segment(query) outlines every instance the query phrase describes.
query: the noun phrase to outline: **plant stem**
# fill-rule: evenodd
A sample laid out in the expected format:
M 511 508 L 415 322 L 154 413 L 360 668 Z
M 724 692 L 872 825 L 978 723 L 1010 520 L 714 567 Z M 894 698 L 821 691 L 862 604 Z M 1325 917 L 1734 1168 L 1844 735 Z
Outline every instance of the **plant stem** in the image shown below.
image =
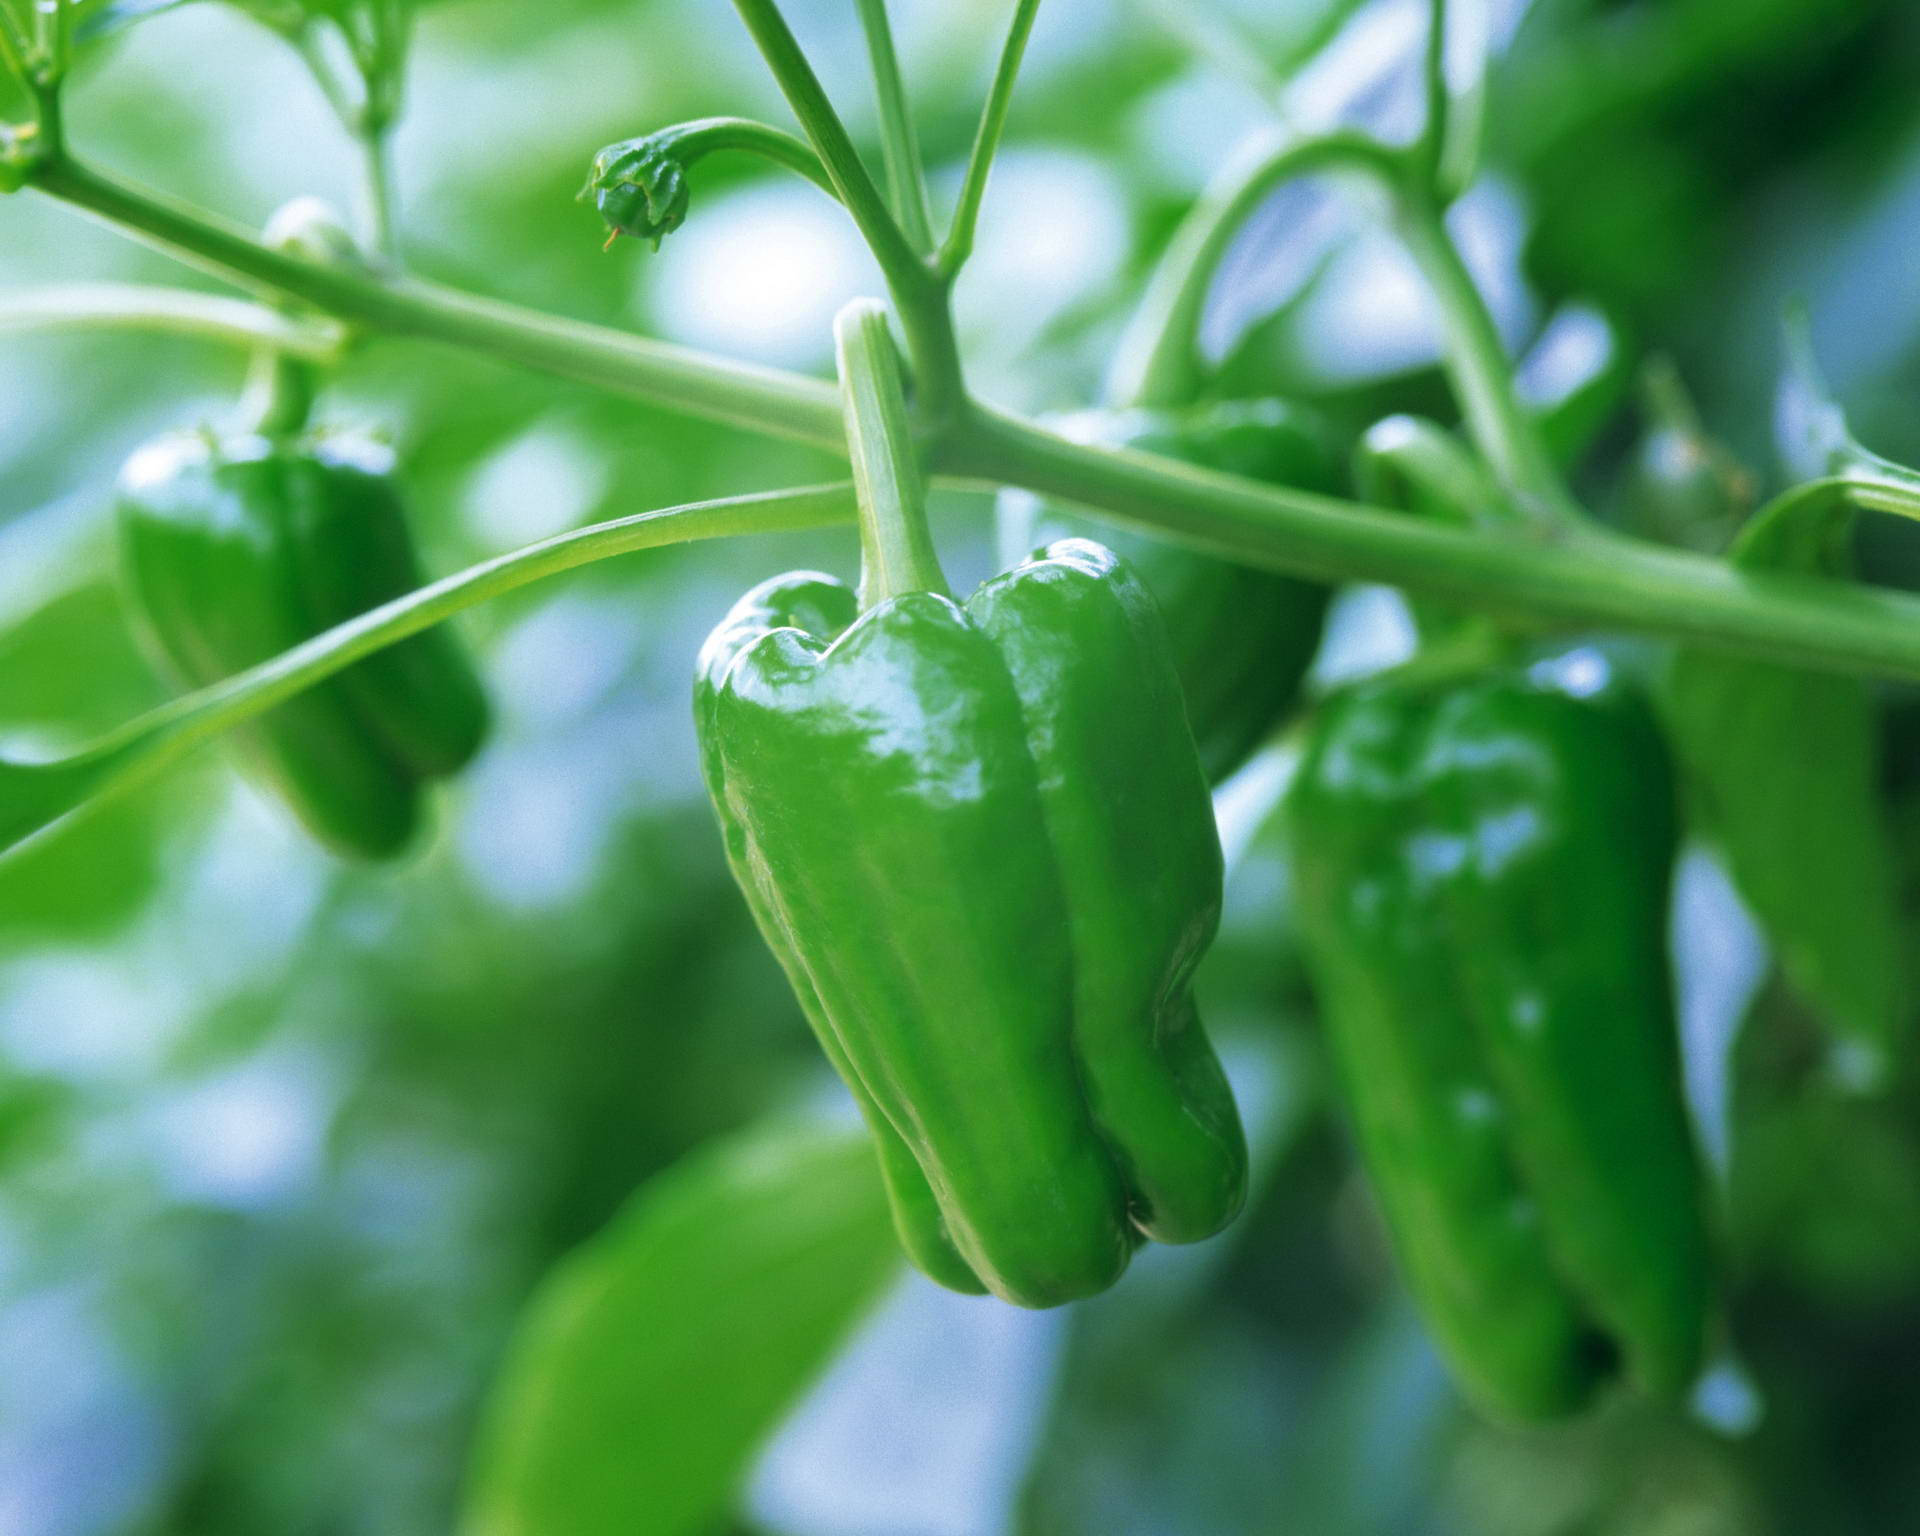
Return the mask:
M 1367 580 L 1393 584 L 1516 624 L 1634 630 L 1710 649 L 1821 670 L 1920 680 L 1920 597 L 1816 578 L 1737 572 L 1724 563 L 1574 525 L 1556 542 L 1459 529 L 1313 494 L 1267 487 L 1146 454 L 1076 445 L 1021 420 L 981 410 L 949 442 L 934 468 L 956 477 L 1009 482 L 1257 567 L 1324 580 Z
M 1522 508 L 1539 527 L 1553 529 L 1578 523 L 1583 516 L 1558 474 L 1535 422 L 1521 404 L 1514 385 L 1513 370 L 1492 317 L 1445 226 L 1443 207 L 1429 189 L 1404 182 L 1396 207 L 1395 228 L 1429 285 L 1443 332 L 1443 359 L 1469 434 L 1499 480 L 1518 498 Z
M 734 424 L 843 451 L 844 435 L 837 393 L 823 381 L 727 359 L 458 292 L 420 281 L 316 264 L 271 250 L 244 231 L 179 204 L 132 189 L 60 154 L 36 168 L 33 186 L 112 222 L 190 263 L 261 293 L 294 297 L 359 327 L 444 342 L 608 390 Z
M 131 329 L 193 337 L 251 347 L 268 344 L 282 352 L 322 364 L 336 359 L 343 340 L 337 327 L 298 320 L 269 307 L 231 298 L 162 286 L 102 282 L 43 286 L 0 297 L 0 333 L 49 329 Z
M 4 60 L 6 67 L 24 83 L 30 83 L 29 62 L 31 51 L 30 39 L 14 14 L 8 0 L 0 0 L 0 59 Z
M 1472 608 L 1552 623 L 1622 627 L 1806 667 L 1920 679 L 1920 601 L 1906 595 L 1802 577 L 1764 578 L 1733 573 L 1723 563 L 1576 531 L 1558 548 L 1460 533 L 1357 504 L 1213 475 L 1151 456 L 1072 445 L 1019 421 L 972 407 L 923 437 L 933 471 L 976 484 L 1019 483 L 1263 567 L 1331 579 L 1386 580 Z M 129 230 L 190 262 L 265 293 L 292 296 L 358 327 L 434 340 L 625 395 L 844 453 L 845 433 L 837 391 L 822 381 L 730 361 L 408 280 L 388 279 L 282 256 L 229 225 L 133 190 L 58 155 L 35 168 L 34 185 Z
M 566 532 L 470 567 L 379 606 L 251 669 L 148 712 L 75 755 L 41 765 L 0 762 L 0 852 L 12 848 L 87 802 L 139 783 L 196 746 L 386 646 L 418 633 L 469 607 L 559 572 L 620 554 L 679 542 L 827 526 L 848 521 L 853 511 L 852 487 L 845 482 L 666 508 Z
M 844 403 L 848 447 L 857 495 L 862 548 L 861 605 L 863 609 L 913 590 L 948 594 L 928 527 L 923 476 L 912 440 L 898 355 L 888 328 L 885 308 L 875 300 L 856 299 L 839 311 L 834 328 L 837 361 Z
M 1222 260 L 1250 215 L 1285 181 L 1328 171 L 1356 172 L 1379 184 L 1396 186 L 1401 171 L 1397 153 L 1363 134 L 1342 132 L 1302 139 L 1285 133 L 1261 136 L 1249 144 L 1212 182 L 1177 229 L 1119 346 L 1107 386 L 1108 399 L 1118 404 L 1158 407 L 1183 404 L 1192 399 L 1202 382 L 1198 335 L 1208 297 Z
M 393 187 L 388 124 L 362 123 L 357 135 L 362 168 L 361 185 L 363 231 L 368 252 L 382 264 L 388 266 L 398 266 L 397 222 Z
M 860 17 L 867 41 L 878 105 L 883 157 L 888 181 L 890 205 L 908 242 L 924 257 L 933 250 L 933 237 L 924 171 L 884 0 L 859 0 Z
M 947 286 L 914 250 L 881 196 L 838 115 L 774 0 L 733 0 L 737 9 L 873 254 L 885 278 L 912 355 L 918 404 L 929 422 L 943 425 L 967 408 L 957 343 L 951 323 Z
M 1017 75 L 1037 12 L 1039 0 L 1016 0 L 1015 12 L 985 101 L 950 229 L 937 259 L 938 270 L 949 282 L 956 276 L 973 251 L 978 219 L 991 168 L 1002 137 Z
M 1437 186 L 1445 159 L 1451 106 L 1445 67 L 1447 16 L 1447 0 L 1429 0 L 1427 33 L 1424 42 L 1422 61 L 1426 116 L 1416 149 L 1422 177 L 1429 186 Z

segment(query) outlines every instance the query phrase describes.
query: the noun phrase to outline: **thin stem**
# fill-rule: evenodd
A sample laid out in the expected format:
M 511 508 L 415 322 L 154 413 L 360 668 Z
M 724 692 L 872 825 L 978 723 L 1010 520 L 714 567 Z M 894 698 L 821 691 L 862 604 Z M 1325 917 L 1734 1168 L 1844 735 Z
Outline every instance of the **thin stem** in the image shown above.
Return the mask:
M 1818 578 L 1737 571 L 1722 562 L 1575 526 L 1555 543 L 1464 529 L 1299 491 L 1268 487 L 1145 454 L 1073 444 L 1028 423 L 982 409 L 950 440 L 934 468 L 957 478 L 1009 482 L 1256 567 L 1325 580 L 1367 580 L 1402 586 L 1514 624 L 1625 629 L 1810 669 L 1920 680 L 1920 598 L 1904 593 Z
M 834 325 L 837 362 L 844 403 L 848 446 L 857 495 L 862 547 L 861 605 L 863 609 L 910 591 L 949 592 L 933 545 L 926 514 L 924 477 L 912 441 L 898 354 L 891 335 L 884 306 L 873 300 L 855 299 L 841 310 Z
M 358 272 L 339 265 L 319 265 L 271 250 L 243 230 L 185 206 L 131 188 L 60 155 L 36 168 L 33 186 L 108 220 L 196 266 L 268 295 L 293 297 L 360 327 L 445 342 L 535 369 L 713 419 L 844 451 L 844 433 L 836 390 L 823 381 L 721 358 L 607 328 L 570 321 L 406 278 Z
M 859 0 L 859 12 L 866 37 L 878 104 L 883 160 L 887 176 L 890 205 L 909 243 L 924 257 L 933 250 L 932 226 L 923 166 L 884 0 Z
M 888 209 L 838 115 L 774 0 L 733 0 L 737 9 L 880 267 L 906 335 L 914 366 L 917 401 L 927 419 L 943 424 L 966 410 L 965 388 L 949 310 L 947 284 L 921 259 Z
M 231 298 L 161 286 L 101 282 L 45 286 L 0 297 L 0 332 L 70 329 L 130 329 L 191 337 L 249 347 L 269 344 L 280 351 L 321 364 L 336 360 L 344 339 L 337 327 L 294 319 L 269 307 Z
M 1147 406 L 1179 405 L 1191 400 L 1200 387 L 1202 370 L 1197 337 L 1208 298 L 1223 259 L 1248 218 L 1286 181 L 1327 171 L 1351 171 L 1388 186 L 1397 186 L 1401 170 L 1397 152 L 1362 134 L 1342 132 L 1302 139 L 1283 133 L 1260 136 L 1245 147 L 1212 182 L 1179 226 L 1116 352 L 1106 391 L 1114 403 Z
M 938 269 L 949 281 L 956 276 L 972 253 L 979 214 L 993 162 L 1001 141 L 1015 83 L 1040 0 L 1016 0 L 1015 12 L 985 101 L 950 229 L 937 260 Z
M 1195 56 L 1231 78 L 1238 79 L 1276 111 L 1284 111 L 1286 76 L 1269 60 L 1239 26 L 1213 6 L 1192 4 L 1192 0 L 1144 0 L 1144 7 L 1169 35 Z
M 735 0 L 735 5 L 806 135 L 817 151 L 841 199 L 859 227 L 891 285 L 897 283 L 913 289 L 924 281 L 927 272 L 880 194 L 838 114 L 774 0 Z
M 27 33 L 20 23 L 7 0 L 0 0 L 0 56 L 11 71 L 24 83 L 30 83 L 29 62 L 32 46 Z
M 1418 143 L 1419 160 L 1429 184 L 1437 185 L 1446 152 L 1451 102 L 1445 67 L 1447 21 L 1447 0 L 1429 0 L 1427 33 L 1425 38 L 1422 65 L 1426 115 Z
M 566 532 L 476 565 L 379 606 L 251 669 L 143 715 L 78 753 L 39 765 L 0 762 L 0 851 L 12 848 L 83 804 L 145 780 L 195 747 L 386 646 L 418 633 L 473 605 L 570 568 L 633 551 L 695 540 L 811 528 L 843 523 L 853 515 L 852 487 L 845 482 L 666 508 Z
M 383 264 L 398 265 L 397 225 L 388 126 L 365 124 L 357 135 L 360 150 L 362 219 L 366 250 Z
M 1396 229 L 1430 287 L 1444 335 L 1443 358 L 1469 434 L 1499 480 L 1514 493 L 1534 523 L 1550 529 L 1577 522 L 1582 516 L 1553 463 L 1537 425 L 1518 399 L 1512 368 L 1492 316 L 1446 228 L 1441 204 L 1420 187 L 1404 186 L 1396 211 Z

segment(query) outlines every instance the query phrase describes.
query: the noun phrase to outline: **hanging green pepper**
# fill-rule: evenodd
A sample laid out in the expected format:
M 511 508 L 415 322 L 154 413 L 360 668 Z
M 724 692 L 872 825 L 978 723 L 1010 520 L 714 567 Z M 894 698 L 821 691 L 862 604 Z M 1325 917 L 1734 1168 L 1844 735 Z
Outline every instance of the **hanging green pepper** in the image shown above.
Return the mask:
M 180 687 L 211 685 L 423 583 L 385 447 L 363 437 L 335 434 L 298 437 L 186 430 L 150 442 L 130 460 L 120 484 L 119 516 L 126 580 L 152 648 Z M 342 853 L 377 859 L 399 853 L 417 826 L 424 783 L 456 772 L 477 752 L 489 713 L 478 679 L 455 638 L 442 627 L 383 650 L 275 708 L 240 737 L 244 755 L 319 839 Z
M 1643 701 L 1610 682 L 1598 657 L 1579 652 L 1552 673 L 1497 673 L 1459 681 L 1389 675 L 1330 702 L 1317 724 L 1288 806 L 1301 928 L 1362 1154 L 1410 1285 L 1458 1376 L 1483 1407 L 1508 1418 L 1541 1418 L 1572 1411 L 1616 1365 L 1650 1393 L 1681 1394 L 1700 1365 L 1711 1270 L 1696 1157 L 1682 1096 L 1666 944 L 1669 878 L 1676 840 L 1672 773 L 1659 731 Z
M 1166 1242 L 1196 1241 L 1222 1228 L 1241 1203 L 1246 1159 L 1234 1103 L 1195 1012 L 1188 981 L 1218 922 L 1222 875 L 1218 840 L 1159 619 L 1143 588 L 1108 550 L 1073 539 L 988 582 L 963 606 L 936 592 L 905 592 L 858 613 L 854 593 L 830 577 L 806 572 L 777 578 L 747 594 L 709 640 L 700 662 L 696 705 L 705 769 L 734 868 L 827 1053 L 861 1104 L 878 1142 L 904 1246 L 935 1280 L 1031 1306 L 1053 1305 L 1105 1289 L 1124 1271 L 1139 1235 Z
M 1025 493 L 1007 493 L 1001 500 L 1004 551 L 1012 555 L 1061 536 L 1095 536 L 1124 556 L 1161 606 L 1202 764 L 1214 783 L 1237 767 L 1296 701 L 1302 679 L 1318 648 L 1329 589 L 1199 553 L 1144 534 L 1099 528 L 1052 504 L 1038 503 Z M 1053 421 L 1055 429 L 1078 441 L 1134 448 L 1263 482 L 1325 493 L 1340 489 L 1339 470 L 1324 431 L 1310 412 L 1279 399 L 1227 401 L 1193 409 L 1128 409 L 1087 411 Z

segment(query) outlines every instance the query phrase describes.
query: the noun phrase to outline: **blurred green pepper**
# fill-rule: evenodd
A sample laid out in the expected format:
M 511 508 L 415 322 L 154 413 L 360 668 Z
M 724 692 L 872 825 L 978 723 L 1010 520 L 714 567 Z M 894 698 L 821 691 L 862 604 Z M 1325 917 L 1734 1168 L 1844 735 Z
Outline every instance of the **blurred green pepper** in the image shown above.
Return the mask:
M 119 512 L 125 578 L 151 648 L 182 688 L 206 687 L 424 583 L 385 447 L 361 436 L 315 433 L 296 438 L 207 430 L 171 433 L 137 450 L 121 478 Z M 443 626 L 384 649 L 272 710 L 240 734 L 243 753 L 315 836 L 338 852 L 370 859 L 396 856 L 416 830 L 424 784 L 459 771 L 480 749 L 489 714 L 479 680 L 454 636 Z
M 1186 702 L 1188 719 L 1209 780 L 1217 783 L 1237 767 L 1293 706 L 1320 640 L 1330 590 L 1324 586 L 1256 569 L 1200 553 L 1147 534 L 1107 528 L 1020 492 L 1001 496 L 1002 550 L 1011 558 L 1060 537 L 1095 537 L 1125 557 L 1160 605 Z M 1279 399 L 1255 399 L 1178 410 L 1142 408 L 1091 410 L 1057 418 L 1048 424 L 1074 441 L 1136 449 L 1268 483 L 1326 493 L 1340 489 L 1340 470 L 1322 425 L 1312 412 Z
M 1300 926 L 1363 1157 L 1412 1289 L 1463 1385 L 1479 1404 L 1500 1417 L 1542 1419 L 1575 1410 L 1617 1362 L 1645 1391 L 1672 1398 L 1687 1389 L 1700 1363 L 1710 1301 L 1711 1267 L 1697 1161 L 1683 1102 L 1665 935 L 1675 835 L 1673 774 L 1654 719 L 1641 699 L 1609 684 L 1599 658 L 1581 652 L 1555 677 L 1499 672 L 1460 679 L 1409 672 L 1364 684 L 1325 707 L 1289 802 Z

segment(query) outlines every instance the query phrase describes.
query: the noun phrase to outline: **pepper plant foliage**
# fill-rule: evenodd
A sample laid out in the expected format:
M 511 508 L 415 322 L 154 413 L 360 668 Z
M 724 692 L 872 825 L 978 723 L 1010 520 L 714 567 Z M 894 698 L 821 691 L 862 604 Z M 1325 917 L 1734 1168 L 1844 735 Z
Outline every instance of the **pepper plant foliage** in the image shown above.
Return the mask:
M 1272 1292 L 1273 1244 L 1301 1240 L 1328 1266 L 1345 1158 L 1317 1137 L 1323 1096 L 1339 1100 L 1384 1219 L 1362 1218 L 1370 1291 L 1293 1360 L 1321 1383 L 1298 1442 L 1357 1458 L 1399 1406 L 1468 1438 L 1484 1483 L 1529 1475 L 1503 1430 L 1455 1419 L 1419 1329 L 1493 1425 L 1602 1407 L 1540 1454 L 1630 1488 L 1668 1450 L 1709 1529 L 1750 1530 L 1858 1402 L 1804 1361 L 1825 1326 L 1863 1353 L 1919 1268 L 1872 1240 L 1920 1208 L 1920 1151 L 1908 1129 L 1918 772 L 1885 747 L 1920 675 L 1920 598 L 1871 580 L 1876 531 L 1920 517 L 1920 475 L 1861 446 L 1797 328 L 1736 449 L 1780 461 L 1756 509 L 1734 450 L 1710 438 L 1665 355 L 1664 275 L 1732 225 L 1713 199 L 1763 171 L 1727 151 L 1724 187 L 1703 184 L 1687 113 L 1720 71 L 1788 97 L 1814 39 L 1855 67 L 1899 32 L 1892 8 L 1543 2 L 1499 58 L 1481 6 L 1430 0 L 1383 113 L 1305 114 L 1290 78 L 1325 67 L 1363 5 L 1330 2 L 1281 35 L 1194 7 L 1142 7 L 1111 67 L 1224 73 L 1264 115 L 1195 195 L 1161 207 L 1150 254 L 1044 336 L 1031 415 L 987 399 L 956 311 L 987 242 L 1001 141 L 1051 110 L 1015 90 L 1044 8 L 1010 0 L 994 53 L 940 94 L 903 72 L 884 0 L 857 3 L 872 105 L 829 88 L 777 0 L 732 4 L 794 121 L 786 128 L 710 103 L 576 157 L 615 264 L 677 239 L 746 167 L 811 184 L 859 234 L 885 293 L 842 312 L 837 382 L 584 321 L 425 276 L 442 242 L 408 216 L 391 155 L 421 8 L 402 0 L 226 0 L 292 51 L 337 119 L 357 165 L 350 215 L 299 198 L 257 234 L 96 165 L 86 141 L 89 74 L 186 0 L 0 0 L 0 50 L 16 115 L 0 129 L 0 189 L 86 213 L 240 292 L 134 282 L 68 284 L 0 296 L 0 329 L 160 331 L 248 359 L 240 405 L 134 458 L 120 492 L 127 600 L 181 694 L 119 689 L 114 712 L 0 757 L 0 858 L 44 873 L 121 840 L 115 829 L 218 739 L 329 843 L 362 856 L 414 852 L 426 789 L 480 751 L 490 715 L 448 621 L 553 576 L 643 550 L 751 589 L 702 654 L 699 745 L 734 876 L 870 1135 L 792 1115 L 792 1085 L 732 1088 L 650 1144 L 548 1218 L 579 1246 L 471 1354 L 495 1370 L 472 1448 L 421 1502 L 475 1534 L 706 1531 L 735 1516 L 782 1529 L 764 1494 L 737 1514 L 760 1450 L 909 1259 L 943 1285 L 1040 1308 L 1085 1296 L 1048 1437 L 1024 1449 L 1023 1529 L 1116 1529 L 1084 1485 L 1146 1337 L 1226 1326 L 1200 1297 Z M 608 513 L 427 581 L 382 451 L 336 431 L 330 413 L 357 369 L 473 362 L 612 413 L 689 418 L 660 442 L 765 472 L 750 484 L 676 463 L 624 480 Z M 1664 942 L 1676 803 L 1779 966 L 1740 1061 L 1679 1045 Z M 1341 252 L 1272 231 L 1298 213 L 1389 244 L 1416 277 L 1438 341 L 1433 364 L 1340 380 L 1301 361 Z M 1193 1529 L 1387 1529 L 1436 1492 L 1438 1451 L 1402 1436 L 1407 1509 L 1367 1512 L 1393 1480 L 1326 1472 L 1209 1504 L 1192 1451 L 1170 1477 Z M 1579 367 L 1515 353 L 1460 224 L 1504 177 L 1531 196 L 1533 281 L 1588 341 Z M 683 887 L 689 919 L 634 896 L 653 978 L 728 972 L 741 917 L 705 825 L 693 856 L 662 817 L 636 856 Z M 1351 583 L 1398 588 L 1416 653 L 1358 693 L 1312 668 L 1330 606 Z M 272 1500 L 231 1493 L 213 1455 L 175 1489 L 166 1529 L 258 1529 Z M 632 1136 L 584 1032 L 539 1112 L 600 1106 L 581 1163 Z M 937 558 L 985 491 L 1010 571 L 956 603 Z M 859 526 L 860 591 L 812 571 L 759 582 L 768 548 L 846 553 Z M 1826 1393 L 1746 1459 L 1699 1428 L 1751 1429 L 1760 1400 Z M 1265 238 L 1284 271 L 1223 347 L 1215 320 Z M 1600 1493 L 1555 1529 L 1632 1530 L 1626 1495 Z M 1609 72 L 1617 9 L 1660 70 Z M 863 950 L 845 931 L 907 900 L 920 914 Z M 1483 1486 L 1470 1529 L 1528 1528 Z M 1287 818 L 1273 815 L 1302 737 L 1308 769 Z M 1290 1022 L 1318 1009 L 1330 1072 Z M 1187 1421 L 1167 1376 L 1155 1428 Z M 1384 1278 L 1397 1257 L 1419 1326 Z M 1824 1167 L 1848 1195 L 1817 1212 Z M 1255 1422 L 1225 1387 L 1210 1410 Z

